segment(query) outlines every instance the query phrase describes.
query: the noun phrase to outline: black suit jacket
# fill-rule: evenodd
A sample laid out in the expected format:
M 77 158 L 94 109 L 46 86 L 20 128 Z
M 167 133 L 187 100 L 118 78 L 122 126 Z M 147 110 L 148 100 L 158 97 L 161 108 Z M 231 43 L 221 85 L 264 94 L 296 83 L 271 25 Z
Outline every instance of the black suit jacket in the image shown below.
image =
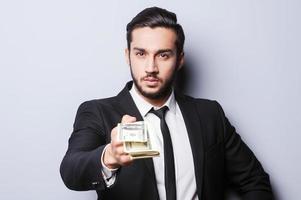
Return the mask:
M 155 177 L 154 168 L 152 159 L 145 159 L 135 160 L 132 165 L 120 168 L 117 172 L 116 180 L 113 186 L 107 188 L 102 176 L 101 169 L 102 168 L 100 158 L 106 144 L 110 142 L 110 135 L 112 128 L 116 126 L 121 120 L 122 116 L 126 114 L 134 116 L 139 120 L 143 120 L 129 92 L 133 82 L 129 82 L 125 88 L 115 97 L 104 99 L 88 101 L 80 105 L 75 120 L 73 132 L 69 140 L 69 144 L 67 152 L 61 164 L 60 172 L 63 180 L 67 187 L 73 190 L 96 190 L 100 199 L 121 200 L 119 199 L 142 200 L 152 200 L 159 199 Z M 176 99 L 182 113 L 186 126 L 193 155 L 197 189 L 197 193 L 200 200 L 219 200 L 224 199 L 224 194 L 225 188 L 229 185 L 233 186 L 241 195 L 243 200 L 267 200 L 273 199 L 271 188 L 268 175 L 264 171 L 261 165 L 249 148 L 244 143 L 226 118 L 221 107 L 217 102 L 201 99 L 197 99 L 187 96 L 176 94 Z

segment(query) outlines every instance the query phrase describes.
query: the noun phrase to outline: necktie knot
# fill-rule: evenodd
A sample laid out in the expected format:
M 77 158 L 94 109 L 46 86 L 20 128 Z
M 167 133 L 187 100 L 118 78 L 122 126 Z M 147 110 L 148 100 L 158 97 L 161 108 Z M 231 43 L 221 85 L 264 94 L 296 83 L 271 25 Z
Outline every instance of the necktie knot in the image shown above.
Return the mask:
M 163 107 L 157 110 L 154 110 L 154 108 L 151 109 L 150 112 L 151 113 L 155 114 L 157 116 L 161 119 L 164 119 L 166 111 L 168 110 L 168 107 L 167 106 L 163 106 Z

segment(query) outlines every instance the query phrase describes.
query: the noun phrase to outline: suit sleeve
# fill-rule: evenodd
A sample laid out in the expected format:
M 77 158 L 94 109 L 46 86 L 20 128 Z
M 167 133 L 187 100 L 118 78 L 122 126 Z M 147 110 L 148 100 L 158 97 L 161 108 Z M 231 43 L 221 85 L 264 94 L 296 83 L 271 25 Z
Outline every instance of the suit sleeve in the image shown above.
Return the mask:
M 274 198 L 271 187 L 270 183 L 269 176 L 264 170 L 260 163 L 257 159 L 253 153 L 248 147 L 242 140 L 241 138 L 236 132 L 235 128 L 231 125 L 229 121 L 225 116 L 223 111 L 220 105 L 218 104 L 219 109 L 221 117 L 223 124 L 224 134 L 225 164 L 225 170 L 228 182 L 232 186 L 239 192 L 244 200 L 273 200 Z
M 61 176 L 65 184 L 69 189 L 82 191 L 83 190 L 103 190 L 105 187 L 105 183 L 102 176 L 101 169 L 102 171 L 101 159 L 101 155 L 106 144 L 106 136 L 104 133 L 103 123 L 98 109 L 95 102 L 91 101 L 82 104 L 78 109 L 74 124 L 73 131 L 69 140 L 68 150 L 65 155 L 61 164 L 60 169 Z

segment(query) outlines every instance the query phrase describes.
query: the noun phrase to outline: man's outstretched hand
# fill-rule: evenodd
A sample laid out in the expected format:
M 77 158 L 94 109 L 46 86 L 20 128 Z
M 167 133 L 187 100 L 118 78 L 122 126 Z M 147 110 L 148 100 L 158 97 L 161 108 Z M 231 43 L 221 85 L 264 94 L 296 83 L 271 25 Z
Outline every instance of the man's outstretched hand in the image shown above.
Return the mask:
M 105 151 L 103 161 L 107 168 L 114 169 L 121 167 L 119 166 L 125 166 L 130 165 L 133 161 L 132 157 L 128 154 L 129 153 L 124 152 L 123 142 L 119 140 L 118 141 L 117 126 L 112 129 L 111 134 L 111 141 L 108 145 Z M 135 122 L 137 118 L 128 115 L 124 115 L 122 118 L 121 123 L 128 123 Z

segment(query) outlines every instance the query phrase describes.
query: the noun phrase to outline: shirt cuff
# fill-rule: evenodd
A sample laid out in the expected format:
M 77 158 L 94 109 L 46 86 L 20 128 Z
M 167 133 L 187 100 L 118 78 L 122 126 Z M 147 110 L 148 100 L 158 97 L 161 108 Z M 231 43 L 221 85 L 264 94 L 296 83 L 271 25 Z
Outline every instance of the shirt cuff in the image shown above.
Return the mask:
M 107 145 L 106 145 L 102 153 L 101 158 L 102 171 L 102 175 L 105 181 L 107 187 L 109 187 L 115 183 L 116 175 L 116 171 L 120 168 L 115 168 L 113 169 L 109 168 L 105 165 L 103 160 L 104 158 L 104 154 L 109 144 Z

